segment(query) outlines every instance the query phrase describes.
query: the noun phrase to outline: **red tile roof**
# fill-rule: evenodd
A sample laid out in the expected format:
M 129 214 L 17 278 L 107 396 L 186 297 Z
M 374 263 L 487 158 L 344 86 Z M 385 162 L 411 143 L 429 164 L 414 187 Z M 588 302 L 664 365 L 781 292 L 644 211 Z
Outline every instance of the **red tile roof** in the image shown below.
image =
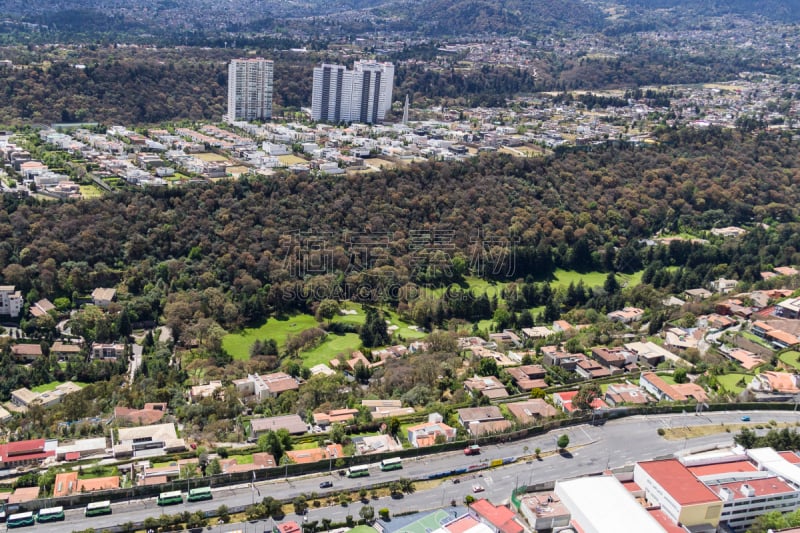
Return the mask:
M 479 522 L 469 515 L 464 515 L 444 527 L 450 533 L 464 533 L 479 524 Z
M 682 527 L 680 527 L 667 516 L 662 510 L 658 509 L 651 509 L 653 510 L 648 510 L 649 514 L 661 525 L 665 533 L 684 533 L 687 531 Z
M 520 523 L 515 520 L 516 514 L 506 506 L 496 506 L 484 499 L 480 499 L 470 504 L 470 508 L 481 517 L 485 519 L 503 533 L 523 533 L 524 529 Z
M 719 497 L 698 479 L 682 464 L 676 459 L 661 460 L 641 462 L 637 465 L 653 478 L 680 505 L 693 505 L 720 501 Z
M 728 473 L 745 472 L 753 472 L 758 470 L 751 462 L 744 460 L 739 461 L 723 463 L 719 463 L 689 467 L 688 470 L 694 475 L 699 477 L 701 476 Z
M 782 451 L 784 452 L 779 452 L 779 455 L 789 462 L 793 464 L 797 464 L 800 463 L 800 455 L 799 457 L 796 453 L 789 451 Z
M 747 485 L 755 491 L 754 497 L 761 497 L 782 494 L 792 493 L 795 491 L 788 484 L 776 477 L 770 477 L 768 478 L 747 480 L 745 483 L 741 481 L 714 486 L 717 491 L 724 487 L 730 489 L 733 493 L 735 499 L 743 499 L 748 498 L 742 492 L 743 485 Z

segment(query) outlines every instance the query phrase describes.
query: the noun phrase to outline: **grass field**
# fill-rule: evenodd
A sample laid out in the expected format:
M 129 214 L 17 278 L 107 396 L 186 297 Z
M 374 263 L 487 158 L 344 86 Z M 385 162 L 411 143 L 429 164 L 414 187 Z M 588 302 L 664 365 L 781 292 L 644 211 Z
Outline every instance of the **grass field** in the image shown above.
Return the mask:
M 103 192 L 98 186 L 94 185 L 80 185 L 80 192 L 83 198 L 87 199 L 98 198 L 103 196 Z
M 662 380 L 668 384 L 672 385 L 677 384 L 671 375 L 663 374 L 665 375 L 659 374 L 659 376 Z
M 237 177 L 243 174 L 247 174 L 251 169 L 245 166 L 231 166 L 226 169 L 227 173 L 233 175 L 231 176 Z
M 258 328 L 247 328 L 239 333 L 232 333 L 223 337 L 222 346 L 234 359 L 245 360 L 249 358 L 249 349 L 256 340 L 274 339 L 279 347 L 284 347 L 289 334 L 297 334 L 307 329 L 318 326 L 316 319 L 310 315 L 300 314 L 291 316 L 278 318 L 270 318 L 265 324 Z
M 663 437 L 667 440 L 675 440 L 696 438 L 708 436 L 726 432 L 733 434 L 737 433 L 744 428 L 755 429 L 756 423 L 734 423 L 732 424 L 702 425 L 698 426 L 688 426 L 665 429 Z M 792 427 L 795 424 L 789 423 L 778 423 L 774 428 Z
M 290 165 L 307 163 L 306 160 L 294 155 L 278 155 L 278 160 L 282 163 L 286 165 Z
M 310 368 L 318 364 L 328 364 L 330 360 L 335 359 L 339 353 L 349 354 L 359 348 L 361 341 L 358 335 L 354 333 L 347 333 L 343 335 L 338 335 L 333 333 L 329 333 L 323 342 L 314 349 L 299 353 L 303 360 L 303 365 Z
M 193 156 L 205 162 L 225 162 L 229 160 L 221 155 L 213 153 L 198 153 Z
M 740 380 L 744 379 L 746 384 L 747 383 L 752 380 L 752 376 L 747 374 L 734 373 L 716 376 L 718 381 L 728 392 L 737 393 L 743 391 L 745 387 L 737 384 Z
M 787 365 L 799 370 L 800 370 L 800 361 L 797 360 L 800 356 L 800 352 L 794 351 L 788 351 L 783 353 L 779 357 L 780 361 Z

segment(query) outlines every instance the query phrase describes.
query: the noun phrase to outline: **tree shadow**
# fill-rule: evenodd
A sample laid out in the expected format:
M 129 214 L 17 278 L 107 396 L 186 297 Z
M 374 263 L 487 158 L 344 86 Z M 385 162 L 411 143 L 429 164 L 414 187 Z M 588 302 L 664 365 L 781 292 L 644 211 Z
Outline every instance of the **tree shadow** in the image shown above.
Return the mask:
M 560 450 L 559 453 L 560 456 L 564 458 L 571 459 L 574 457 L 568 450 Z

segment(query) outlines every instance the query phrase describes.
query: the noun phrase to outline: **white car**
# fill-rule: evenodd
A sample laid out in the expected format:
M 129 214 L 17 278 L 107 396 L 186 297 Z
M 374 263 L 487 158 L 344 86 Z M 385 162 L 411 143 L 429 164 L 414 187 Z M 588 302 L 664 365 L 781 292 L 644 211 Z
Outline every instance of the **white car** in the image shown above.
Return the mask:
M 477 493 L 482 492 L 485 490 L 483 486 L 479 484 L 475 484 L 472 488 L 473 493 Z

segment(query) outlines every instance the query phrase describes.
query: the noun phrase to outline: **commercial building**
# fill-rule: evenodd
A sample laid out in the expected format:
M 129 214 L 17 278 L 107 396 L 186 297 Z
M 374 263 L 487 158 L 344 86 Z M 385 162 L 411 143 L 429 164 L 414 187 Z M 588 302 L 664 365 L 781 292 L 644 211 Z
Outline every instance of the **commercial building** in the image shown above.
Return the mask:
M 227 118 L 229 122 L 240 121 L 267 120 L 272 117 L 273 69 L 273 61 L 260 58 L 238 59 L 232 60 L 229 66 L 228 91 L 228 111 Z
M 394 74 L 394 66 L 390 63 L 367 61 L 356 61 L 352 72 L 340 65 L 324 64 L 314 69 L 312 97 L 312 119 L 319 121 L 338 122 L 378 123 L 384 120 L 386 111 L 391 109 Z

